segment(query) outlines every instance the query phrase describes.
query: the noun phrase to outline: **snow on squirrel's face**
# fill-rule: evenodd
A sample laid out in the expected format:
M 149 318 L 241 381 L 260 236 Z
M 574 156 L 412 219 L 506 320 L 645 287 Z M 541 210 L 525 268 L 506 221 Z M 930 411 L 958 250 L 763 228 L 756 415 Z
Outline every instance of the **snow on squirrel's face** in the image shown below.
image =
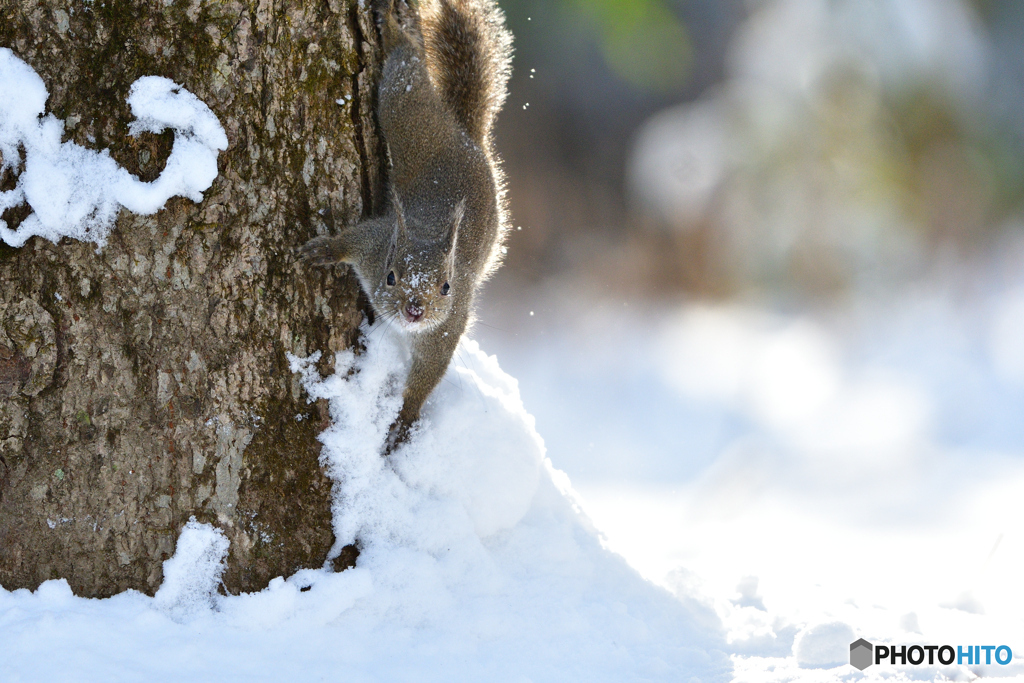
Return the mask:
M 401 329 L 408 332 L 421 332 L 429 330 L 442 323 L 451 311 L 454 297 L 455 255 L 459 227 L 464 213 L 464 202 L 460 203 L 453 212 L 450 223 L 442 230 L 441 235 L 428 239 L 418 239 L 414 236 L 426 232 L 415 228 L 409 230 L 397 199 L 396 223 L 383 270 L 373 293 L 373 304 L 377 313 L 386 320 L 398 320 Z
M 436 249 L 429 248 L 399 255 L 384 274 L 382 280 L 376 289 L 374 307 L 383 318 L 398 320 L 401 329 L 410 332 L 421 332 L 431 329 L 446 319 L 452 307 L 451 269 L 447 266 L 449 260 L 445 254 L 436 255 Z

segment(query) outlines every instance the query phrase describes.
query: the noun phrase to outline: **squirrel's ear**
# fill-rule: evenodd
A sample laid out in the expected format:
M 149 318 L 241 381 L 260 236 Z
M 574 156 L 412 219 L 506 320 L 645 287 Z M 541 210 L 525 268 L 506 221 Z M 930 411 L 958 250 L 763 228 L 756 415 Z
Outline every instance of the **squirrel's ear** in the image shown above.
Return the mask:
M 397 193 L 393 186 L 391 189 L 391 197 L 396 216 L 395 242 L 406 239 L 406 226 L 404 214 L 404 209 Z
M 392 232 L 388 245 L 385 261 L 385 269 L 390 269 L 397 255 L 398 229 L 397 223 Z
M 445 243 L 445 251 L 450 257 L 454 252 L 458 239 L 458 235 L 462 221 L 464 217 L 466 204 L 466 200 L 464 197 L 456 206 L 451 217 Z
M 399 243 L 406 239 L 406 227 L 403 208 L 400 200 L 393 187 L 390 192 L 395 214 L 395 221 L 389 244 L 386 260 L 386 267 L 390 269 L 397 254 Z

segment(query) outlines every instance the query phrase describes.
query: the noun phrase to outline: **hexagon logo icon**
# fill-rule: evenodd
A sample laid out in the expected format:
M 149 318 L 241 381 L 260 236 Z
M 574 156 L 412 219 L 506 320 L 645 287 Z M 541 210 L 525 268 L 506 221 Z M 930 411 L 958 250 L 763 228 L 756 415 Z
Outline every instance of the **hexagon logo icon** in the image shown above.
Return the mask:
M 856 668 L 862 671 L 873 663 L 873 644 L 862 638 L 850 644 L 850 664 Z

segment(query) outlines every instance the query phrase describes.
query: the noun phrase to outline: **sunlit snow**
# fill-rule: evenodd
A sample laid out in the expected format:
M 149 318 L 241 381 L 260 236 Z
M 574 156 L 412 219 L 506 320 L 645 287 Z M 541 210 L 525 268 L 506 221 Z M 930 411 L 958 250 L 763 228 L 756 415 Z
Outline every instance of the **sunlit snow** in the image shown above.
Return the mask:
M 739 681 L 877 679 L 894 676 L 918 679 L 1024 676 L 1018 653 L 1024 652 L 1024 597 L 1019 576 L 1024 563 L 1024 381 L 1016 369 L 1024 352 L 1019 285 L 991 283 L 979 287 L 983 293 L 958 302 L 935 283 L 922 283 L 884 302 L 864 299 L 814 312 L 784 313 L 750 305 L 650 304 L 625 306 L 609 298 L 581 307 L 579 292 L 543 293 L 547 314 L 540 320 L 527 314 L 538 301 L 522 294 L 501 316 L 522 321 L 512 334 L 484 327 L 477 332 L 517 377 L 555 464 L 568 472 L 587 512 L 609 543 L 646 577 L 673 590 L 681 599 L 702 601 L 720 616 Z M 860 674 L 848 664 L 848 644 L 861 636 L 874 643 L 1007 644 L 1016 655 L 1009 666 L 875 667 Z

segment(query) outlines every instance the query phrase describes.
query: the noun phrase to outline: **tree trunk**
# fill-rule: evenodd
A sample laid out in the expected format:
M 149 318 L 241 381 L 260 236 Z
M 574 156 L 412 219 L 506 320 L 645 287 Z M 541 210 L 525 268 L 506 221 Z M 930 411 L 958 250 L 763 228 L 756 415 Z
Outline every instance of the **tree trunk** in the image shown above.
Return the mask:
M 372 19 L 356 0 L 320 0 L 316 2 L 179 0 L 0 0 L 0 43 L 36 70 L 49 89 L 48 111 L 66 122 L 65 138 L 94 150 L 108 148 L 118 164 L 147 181 L 159 175 L 172 144 L 172 134 L 128 136 L 128 88 L 139 76 L 164 75 L 195 94 L 215 112 L 227 134 L 230 147 L 218 157 L 219 175 L 199 204 L 176 197 L 152 217 L 122 211 L 105 248 L 65 238 L 57 245 L 36 236 L 19 249 L 0 245 L 0 585 L 7 589 L 30 587 L 63 576 L 79 596 L 106 596 L 131 588 L 152 594 L 162 581 L 162 562 L 173 553 L 178 532 L 190 516 L 223 528 L 232 544 L 224 583 L 231 592 L 259 590 L 273 577 L 324 564 L 332 544 L 329 481 L 320 467 L 318 435 L 326 418 L 323 406 L 310 405 L 288 368 L 285 352 L 306 355 L 320 349 L 329 365 L 334 351 L 354 345 L 365 308 L 356 279 L 344 269 L 310 269 L 297 264 L 292 249 L 326 228 L 319 215 L 350 221 L 376 209 L 382 193 L 383 152 L 373 119 L 374 88 L 380 60 Z M 12 228 L 30 212 L 22 207 L 2 216 Z M 14 187 L 14 171 L 0 178 L 0 190 Z

